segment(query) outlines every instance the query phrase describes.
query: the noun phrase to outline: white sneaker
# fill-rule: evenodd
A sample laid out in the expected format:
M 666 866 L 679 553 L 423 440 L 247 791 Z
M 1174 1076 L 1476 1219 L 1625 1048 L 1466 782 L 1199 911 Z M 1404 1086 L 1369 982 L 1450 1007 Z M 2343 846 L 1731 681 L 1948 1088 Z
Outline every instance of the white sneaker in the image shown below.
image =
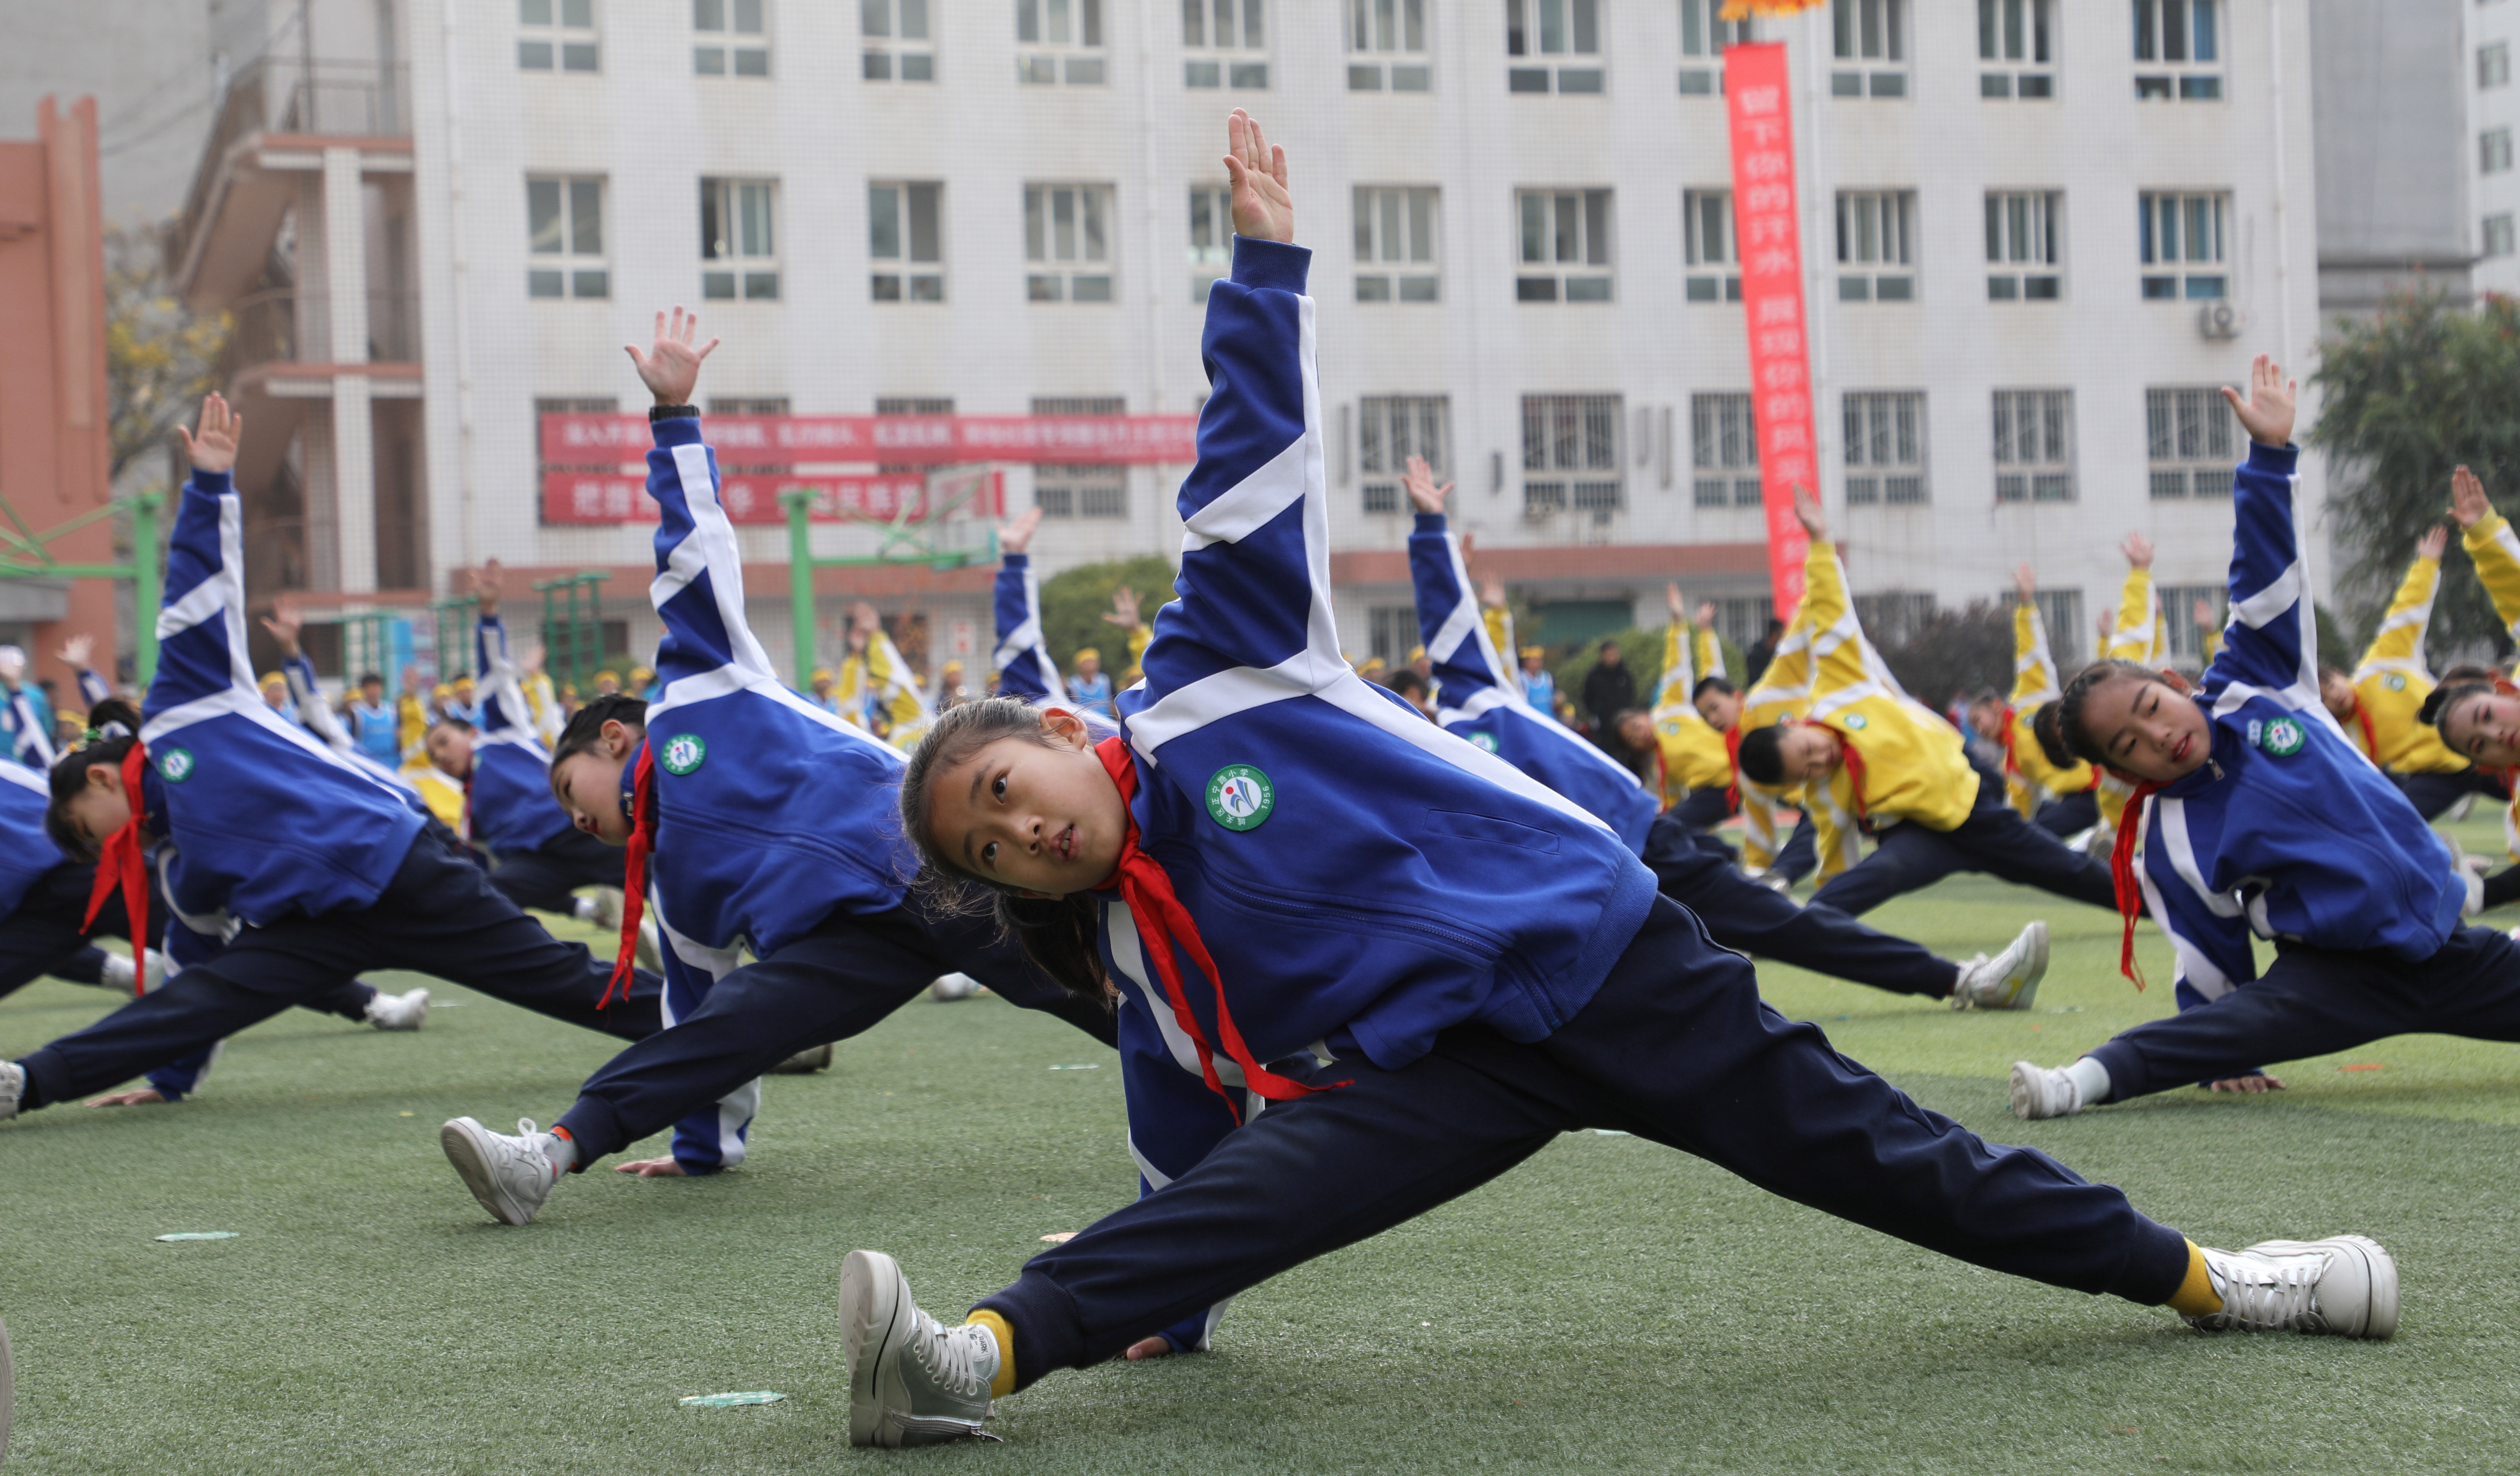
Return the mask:
M 427 1017 L 429 995 L 428 988 L 418 988 L 398 996 L 378 992 L 368 1005 L 365 1011 L 367 1021 L 380 1031 L 416 1031 L 423 1028 Z
M 833 1048 L 830 1043 L 795 1052 L 772 1068 L 773 1074 L 806 1074 L 822 1070 L 830 1066 L 833 1058 Z
M 149 949 L 145 951 L 145 970 L 141 977 L 139 992 L 145 994 L 160 988 L 179 968 L 168 956 L 155 949 Z
M 1763 873 L 1755 878 L 1756 882 L 1780 896 L 1790 898 L 1794 884 L 1794 878 L 1772 871 Z
M 2038 1120 L 2078 1114 L 2083 1108 L 2080 1086 L 2064 1068 L 2044 1068 L 2027 1061 L 2018 1061 L 2011 1067 L 2009 1096 L 2012 1112 L 2023 1120 Z
M 23 1068 L 11 1061 L 0 1060 L 0 1122 L 16 1116 L 24 1091 L 25 1075 Z
M 617 937 L 624 907 L 624 894 L 619 887 L 600 886 L 594 889 L 591 900 L 594 904 L 593 914 L 590 919 L 599 930 Z
M 660 974 L 663 969 L 659 931 L 653 917 L 643 913 L 634 956 L 638 965 Z M 618 918 L 613 925 L 617 936 Z
M 2048 930 L 2045 920 L 2034 920 L 2001 953 L 1990 959 L 1983 954 L 1963 964 L 1950 1004 L 1954 1009 L 1967 1008 L 2030 1010 L 2049 961 Z
M 2272 1239 L 2235 1253 L 2201 1247 L 2208 1272 L 2225 1304 L 2223 1312 L 2184 1319 L 2199 1330 L 2290 1331 L 2385 1339 L 2394 1333 L 2399 1318 L 2399 1280 L 2392 1257 L 2375 1241 L 2357 1235 L 2342 1235 L 2310 1242 Z
M 2455 870 L 2454 874 L 2463 882 L 2464 892 L 2460 916 L 2464 918 L 2473 917 L 2485 911 L 2485 891 L 2483 875 L 2478 872 L 2463 865 Z
M 979 981 L 965 973 L 955 972 L 940 976 L 931 983 L 930 992 L 932 999 L 941 1002 L 961 1001 L 975 996 L 981 988 Z
M 548 1198 L 562 1172 L 547 1145 L 554 1141 L 529 1119 L 518 1121 L 519 1136 L 496 1135 L 469 1115 L 444 1123 L 439 1136 L 443 1151 L 478 1202 L 500 1222 L 517 1227 L 528 1224 Z
M 857 1250 L 845 1257 L 838 1305 L 850 1389 L 850 1441 L 853 1446 L 902 1447 L 933 1444 L 982 1435 L 982 1425 L 991 1413 L 991 1385 L 1000 1364 L 995 1337 L 983 1326 L 943 1327 L 914 1305 L 906 1280 L 895 1259 L 879 1252 Z
M 140 987 L 140 973 L 131 957 L 108 953 L 100 971 L 99 987 L 135 997 L 144 992 Z

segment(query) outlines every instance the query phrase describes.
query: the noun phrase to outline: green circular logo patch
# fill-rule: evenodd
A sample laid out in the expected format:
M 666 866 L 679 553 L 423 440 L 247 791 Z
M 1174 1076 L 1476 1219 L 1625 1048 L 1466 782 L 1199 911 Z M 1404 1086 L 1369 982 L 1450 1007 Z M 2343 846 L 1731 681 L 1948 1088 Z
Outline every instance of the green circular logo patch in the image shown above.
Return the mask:
M 706 744 L 698 735 L 684 734 L 668 738 L 661 751 L 661 763 L 668 772 L 678 777 L 688 775 L 701 766 L 706 755 Z
M 2384 678 L 2383 685 L 2386 690 L 2393 692 L 2400 692 L 2405 690 L 2407 686 L 2407 677 L 2401 673 L 2391 673 Z
M 162 779 L 169 783 L 180 783 L 186 780 L 195 769 L 194 756 L 186 749 L 179 747 L 167 750 L 158 757 L 158 766 Z
M 1474 731 L 1467 736 L 1470 742 L 1487 752 L 1494 753 L 1498 751 L 1497 739 L 1491 734 L 1481 731 Z
M 1250 765 L 1235 764 L 1220 769 L 1211 777 L 1206 791 L 1206 806 L 1215 822 L 1235 831 L 1247 831 L 1267 821 L 1274 807 L 1274 787 L 1266 775 Z
M 1861 731 L 1868 725 L 1868 721 L 1866 715 L 1860 712 L 1848 713 L 1844 721 L 1844 726 L 1850 730 Z
M 2306 733 L 2298 722 L 2289 718 L 2278 718 L 2267 723 L 2259 737 L 2260 746 L 2269 753 L 2277 756 L 2288 756 L 2298 751 L 2306 742 Z

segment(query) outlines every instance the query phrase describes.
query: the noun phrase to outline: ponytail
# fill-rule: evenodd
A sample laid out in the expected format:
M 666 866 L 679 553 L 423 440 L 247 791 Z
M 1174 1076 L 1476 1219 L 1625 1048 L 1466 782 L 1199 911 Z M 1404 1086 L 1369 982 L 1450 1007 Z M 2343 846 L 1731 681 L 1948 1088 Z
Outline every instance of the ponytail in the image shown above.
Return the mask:
M 70 822 L 68 805 L 87 787 L 87 772 L 96 765 L 117 770 L 136 742 L 142 723 L 141 714 L 122 698 L 109 698 L 94 705 L 88 716 L 89 730 L 80 746 L 60 757 L 49 772 L 49 800 L 45 820 L 46 830 L 66 856 L 93 858 L 94 845 L 78 835 Z M 135 812 L 140 808 L 141 800 L 135 794 L 130 801 Z

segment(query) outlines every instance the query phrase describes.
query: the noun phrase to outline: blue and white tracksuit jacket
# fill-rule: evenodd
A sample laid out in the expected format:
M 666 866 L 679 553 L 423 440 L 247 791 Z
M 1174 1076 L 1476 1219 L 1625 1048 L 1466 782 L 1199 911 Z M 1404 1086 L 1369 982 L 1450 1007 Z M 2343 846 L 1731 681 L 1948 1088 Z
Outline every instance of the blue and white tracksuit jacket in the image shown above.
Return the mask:
M 1311 252 L 1291 246 L 1237 239 L 1234 274 L 1211 291 L 1202 349 L 1213 391 L 1200 417 L 1197 463 L 1177 498 L 1186 528 L 1178 601 L 1157 614 L 1141 683 L 1118 700 L 1141 779 L 1132 809 L 1145 852 L 1163 865 L 1220 969 L 1238 1026 L 1260 1063 L 1322 1051 L 1397 1069 L 1424 1054 L 1445 1028 L 1481 1020 L 1515 1041 L 1542 1040 L 1588 1004 L 1652 906 L 1656 879 L 1614 829 L 1498 756 L 1434 725 L 1357 676 L 1339 652 L 1330 603 L 1322 408 L 1315 364 L 1315 304 L 1303 293 Z M 1102 904 L 1102 954 L 1116 988 L 1132 1152 L 1149 1193 L 1195 1165 L 1234 1124 L 1225 1102 L 1205 1088 L 1196 1054 L 1144 957 L 1130 912 L 1115 896 Z M 1248 828 L 1228 827 L 1207 792 L 1239 765 L 1265 776 L 1268 812 Z M 1218 1040 L 1211 990 L 1186 979 L 1188 1002 L 1211 1041 Z M 1251 1113 L 1263 1104 L 1220 1050 L 1215 1068 Z M 1213 1316 L 1171 1336 L 1200 1344 Z
M 323 695 L 313 662 L 302 653 L 283 663 L 282 670 L 290 691 L 297 723 L 332 750 L 380 782 L 389 784 L 416 802 L 419 797 L 415 786 L 395 769 L 378 760 L 346 732 Z
M 651 596 L 666 632 L 655 659 L 663 691 L 646 712 L 647 747 L 653 751 L 657 828 L 649 882 L 665 947 L 665 1024 L 695 1010 L 709 987 L 736 967 L 741 947 L 766 960 L 835 914 L 874 916 L 900 908 L 913 868 L 899 839 L 897 794 L 904 755 L 783 685 L 745 617 L 740 551 L 719 496 L 716 464 L 696 416 L 655 421 L 647 486 L 662 512 Z M 740 1163 L 760 1093 L 757 1082 L 676 1125 L 673 1155 L 688 1170 L 703 1172 Z
M 501 858 L 535 850 L 572 829 L 572 823 L 550 789 L 550 754 L 542 745 L 509 651 L 504 623 L 494 615 L 481 617 L 476 628 L 476 652 L 481 688 L 472 750 L 472 768 L 468 786 L 469 842 Z
M 1000 673 L 999 694 L 1038 703 L 1065 706 L 1071 702 L 1058 671 L 1046 647 L 1041 619 L 1038 578 L 1026 554 L 1010 553 L 1005 556 L 994 589 L 994 615 L 998 643 L 992 661 Z
M 1642 853 L 1658 810 L 1657 798 L 1625 766 L 1522 698 L 1510 677 L 1508 662 L 1493 646 L 1462 559 L 1458 538 L 1449 533 L 1444 514 L 1418 514 L 1408 546 L 1420 639 L 1434 667 L 1438 723 L 1575 802 L 1612 827 L 1634 852 Z
M 2147 799 L 2138 877 L 2150 912 L 2176 949 L 2181 1008 L 2204 1005 L 2256 978 L 2252 935 L 2336 950 L 2381 950 L 2413 962 L 2430 958 L 2458 925 L 2465 890 L 2441 840 L 2393 783 L 2346 737 L 2320 700 L 2313 605 L 2295 542 L 2292 479 L 2297 450 L 2254 445 L 2234 483 L 2235 533 L 2224 649 L 2205 671 L 2197 697 L 2212 718 L 2210 762 Z
M 45 821 L 49 806 L 49 782 L 44 775 L 0 754 L 0 920 L 15 913 L 36 882 L 67 861 L 46 829 Z
M 0 688 L 0 759 L 10 759 L 39 772 L 49 769 L 57 756 L 53 740 L 56 721 L 48 698 L 30 676 L 16 689 Z

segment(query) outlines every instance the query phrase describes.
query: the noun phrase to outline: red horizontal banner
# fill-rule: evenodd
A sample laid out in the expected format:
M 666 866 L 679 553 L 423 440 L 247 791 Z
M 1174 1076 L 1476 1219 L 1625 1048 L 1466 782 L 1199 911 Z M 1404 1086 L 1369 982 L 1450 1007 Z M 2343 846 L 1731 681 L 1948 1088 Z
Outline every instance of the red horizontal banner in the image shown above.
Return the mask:
M 867 476 L 722 476 L 720 496 L 731 522 L 749 525 L 785 523 L 779 494 L 799 487 L 813 492 L 810 520 L 832 522 L 889 519 L 905 514 L 915 522 L 928 517 L 928 477 L 923 473 L 896 473 Z M 629 475 L 555 470 L 544 473 L 542 521 L 546 524 L 611 524 L 657 521 L 657 505 L 646 495 L 643 478 Z M 968 504 L 947 509 L 954 514 L 994 520 L 1003 516 L 1003 476 L 991 473 Z
M 803 416 L 774 417 L 709 417 L 703 432 L 723 463 L 749 467 L 827 463 L 876 463 L 939 466 L 990 461 L 1065 464 L 1188 464 L 1195 461 L 1195 416 L 1050 417 L 1046 416 Z M 647 421 L 639 415 L 552 413 L 540 417 L 541 460 L 550 465 L 595 467 L 640 462 L 653 445 Z

